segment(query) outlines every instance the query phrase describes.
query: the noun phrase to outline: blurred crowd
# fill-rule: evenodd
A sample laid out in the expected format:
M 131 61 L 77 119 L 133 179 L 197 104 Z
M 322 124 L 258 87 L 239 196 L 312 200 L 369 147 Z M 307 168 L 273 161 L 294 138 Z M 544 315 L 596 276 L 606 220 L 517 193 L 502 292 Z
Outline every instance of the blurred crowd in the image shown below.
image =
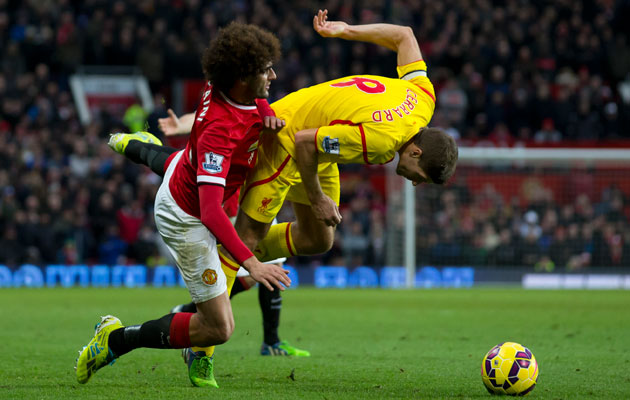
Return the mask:
M 505 196 L 497 190 L 496 184 L 510 185 L 510 182 L 493 181 L 473 192 L 464 184 L 466 176 L 459 176 L 458 182 L 441 192 L 431 188 L 422 192 L 418 202 L 418 235 L 417 239 L 418 257 L 427 265 L 481 265 L 504 266 L 522 265 L 532 267 L 539 271 L 578 270 L 588 267 L 626 267 L 630 265 L 630 227 L 627 216 L 628 200 L 618 186 L 613 184 L 589 196 L 584 192 L 574 197 L 567 195 L 557 196 L 534 176 L 521 183 L 516 196 Z M 622 169 L 612 172 L 595 172 L 595 176 L 612 175 L 621 181 L 626 172 Z M 567 171 L 545 170 L 546 174 L 563 174 Z
M 531 175 L 531 168 L 505 169 L 496 174 L 485 174 L 481 185 L 474 169 L 459 173 L 454 182 L 446 188 L 426 186 L 416 192 L 416 258 L 418 265 L 445 266 L 494 266 L 499 267 L 524 266 L 545 272 L 563 270 L 576 271 L 591 267 L 628 267 L 630 263 L 630 232 L 627 169 L 598 170 L 586 171 L 580 166 L 571 171 L 572 178 L 567 177 L 568 170 L 556 167 L 542 169 Z M 406 216 L 403 210 L 402 192 L 389 193 L 387 206 L 380 191 L 375 190 L 367 176 L 358 175 L 348 181 L 347 199 L 342 208 L 343 222 L 339 227 L 333 249 L 325 255 L 317 258 L 303 257 L 301 263 L 322 263 L 331 265 L 360 266 L 402 265 L 404 261 L 404 228 Z M 554 176 L 567 181 L 566 185 L 576 186 L 573 192 L 553 190 L 542 182 L 540 175 Z M 593 183 L 599 179 L 604 179 L 611 184 L 601 186 Z M 511 185 L 510 190 L 498 190 Z
M 557 1 L 530 1 L 448 0 L 436 2 L 403 0 L 322 1 L 236 0 L 232 1 L 168 0 L 113 1 L 109 0 L 0 0 L 0 263 L 146 263 L 152 266 L 167 261 L 153 226 L 152 205 L 159 178 L 114 154 L 105 144 L 108 133 L 128 129 L 122 120 L 104 110 L 87 127 L 80 124 L 67 79 L 81 65 L 136 65 L 149 80 L 158 107 L 148 119 L 150 131 L 156 132 L 156 119 L 170 103 L 174 79 L 200 79 L 199 55 L 220 27 L 233 20 L 258 24 L 280 37 L 283 55 L 276 67 L 278 79 L 272 86 L 272 100 L 305 86 L 349 74 L 395 75 L 395 54 L 372 45 L 319 38 L 310 27 L 317 8 L 328 8 L 331 18 L 354 23 L 388 22 L 413 26 L 437 92 L 438 102 L 432 125 L 443 127 L 463 144 L 510 146 L 518 142 L 551 143 L 570 140 L 630 138 L 630 5 L 627 0 Z M 594 211 L 589 220 L 580 215 L 583 205 L 552 202 L 539 207 L 514 208 L 507 198 L 490 214 L 461 215 L 462 210 L 474 208 L 480 194 L 466 195 L 466 186 L 460 184 L 445 190 L 430 188 L 419 189 L 422 211 L 436 216 L 429 234 L 418 236 L 422 256 L 438 264 L 455 262 L 534 265 L 546 262 L 545 255 L 556 265 L 567 265 L 582 254 L 574 247 L 589 248 L 590 265 L 626 263 L 630 241 L 624 213 L 614 222 L 603 209 L 614 209 L 625 200 L 614 189 L 585 200 Z M 386 209 L 382 191 L 376 190 L 367 179 L 344 182 L 342 196 L 344 219 L 335 249 L 321 261 L 382 266 L 386 258 Z M 519 226 L 535 218 L 537 248 Z M 559 252 L 568 256 L 558 260 L 550 248 L 564 240 L 571 249 Z M 460 258 L 452 260 L 452 243 L 460 243 Z M 537 257 L 525 257 L 530 249 Z

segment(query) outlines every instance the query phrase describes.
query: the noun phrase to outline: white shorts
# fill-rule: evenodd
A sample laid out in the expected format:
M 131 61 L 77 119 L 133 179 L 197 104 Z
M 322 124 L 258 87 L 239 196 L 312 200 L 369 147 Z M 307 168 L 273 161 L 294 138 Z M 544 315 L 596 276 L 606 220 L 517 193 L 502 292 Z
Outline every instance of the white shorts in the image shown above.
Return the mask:
M 162 183 L 156 195 L 154 215 L 157 229 L 175 260 L 194 303 L 200 303 L 219 296 L 227 290 L 226 277 L 221 267 L 216 244 L 216 239 L 210 231 L 202 224 L 200 220 L 184 212 L 176 203 L 169 189 L 169 184 L 173 171 L 183 152 L 181 150 L 174 158 L 166 172 Z

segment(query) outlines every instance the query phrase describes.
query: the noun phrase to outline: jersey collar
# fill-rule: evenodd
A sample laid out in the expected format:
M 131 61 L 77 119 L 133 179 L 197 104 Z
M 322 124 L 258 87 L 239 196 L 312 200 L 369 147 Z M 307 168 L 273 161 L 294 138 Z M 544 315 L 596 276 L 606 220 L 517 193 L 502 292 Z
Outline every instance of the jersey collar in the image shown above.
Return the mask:
M 239 109 L 244 110 L 255 110 L 258 108 L 254 105 L 250 106 L 247 105 L 243 105 L 236 103 L 228 98 L 223 92 L 219 91 L 220 94 L 227 103 L 232 106 Z

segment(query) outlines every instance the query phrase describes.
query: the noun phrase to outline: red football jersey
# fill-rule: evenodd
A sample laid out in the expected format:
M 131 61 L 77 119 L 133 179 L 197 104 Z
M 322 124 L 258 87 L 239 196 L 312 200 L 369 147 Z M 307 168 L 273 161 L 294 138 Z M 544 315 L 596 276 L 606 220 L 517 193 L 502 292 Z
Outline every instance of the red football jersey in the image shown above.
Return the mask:
M 242 185 L 247 173 L 255 164 L 258 138 L 262 127 L 261 117 L 255 105 L 247 106 L 234 103 L 218 90 L 214 90 L 208 82 L 195 116 L 195 120 L 191 134 L 183 154 L 175 168 L 169 187 L 175 201 L 188 214 L 200 218 L 200 210 L 198 184 L 205 183 L 225 186 L 223 201 L 231 197 Z

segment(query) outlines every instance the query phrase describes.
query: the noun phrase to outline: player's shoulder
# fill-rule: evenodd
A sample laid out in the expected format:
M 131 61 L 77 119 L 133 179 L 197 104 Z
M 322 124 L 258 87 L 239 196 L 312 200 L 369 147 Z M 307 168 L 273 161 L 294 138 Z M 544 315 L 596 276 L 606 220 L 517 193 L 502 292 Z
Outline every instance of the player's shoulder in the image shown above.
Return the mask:
M 412 90 L 424 96 L 428 96 L 433 103 L 435 103 L 435 90 L 432 83 L 429 78 L 427 72 L 427 66 L 424 60 L 418 60 L 407 64 L 397 66 L 397 70 L 400 81 L 405 82 L 409 85 Z

